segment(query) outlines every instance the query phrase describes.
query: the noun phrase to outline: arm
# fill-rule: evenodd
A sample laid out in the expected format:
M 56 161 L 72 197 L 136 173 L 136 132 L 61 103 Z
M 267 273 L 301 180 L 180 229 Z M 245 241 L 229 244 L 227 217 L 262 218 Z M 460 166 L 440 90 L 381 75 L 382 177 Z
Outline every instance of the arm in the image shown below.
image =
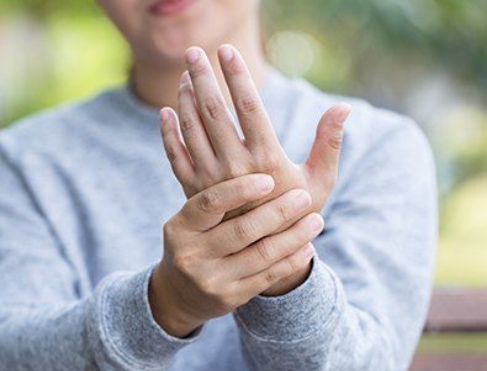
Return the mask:
M 329 205 L 328 231 L 314 242 L 317 252 L 310 274 L 308 269 L 287 278 L 263 293 L 271 297 L 260 295 L 236 310 L 235 317 L 240 329 L 243 349 L 250 368 L 263 371 L 304 369 L 311 370 L 402 370 L 406 369 L 420 334 L 430 293 L 434 247 L 436 240 L 436 195 L 433 164 L 427 143 L 412 125 L 395 122 L 387 134 L 377 139 L 379 144 L 356 161 L 357 166 L 337 185 L 335 201 Z M 305 188 L 313 197 L 313 211 L 321 210 L 335 182 L 344 121 L 350 109 L 343 105 L 334 106 L 322 116 L 308 159 L 301 165 L 294 164 L 286 157 L 276 138 L 248 71 L 236 50 L 225 47 L 220 49 L 220 62 L 235 105 L 245 140 L 241 140 L 235 133 L 233 121 L 226 111 L 223 99 L 204 53 L 199 49 L 199 58 L 188 62 L 189 73 L 183 74 L 180 90 L 179 117 L 169 108 L 161 112 L 164 145 L 175 174 L 188 196 L 220 180 L 232 178 L 242 173 L 262 172 L 271 174 L 277 182 L 271 198 L 291 187 Z M 246 213 L 253 205 L 246 205 L 231 216 Z M 265 250 L 274 251 L 283 247 L 267 245 Z M 181 129 L 183 142 L 178 134 L 178 123 Z
M 90 295 L 83 298 L 78 295 L 80 276 L 89 276 L 72 265 L 49 225 L 21 173 L 2 155 L 0 165 L 2 181 L 0 202 L 0 279 L 0 369 L 13 370 L 165 370 L 177 351 L 197 339 L 206 320 L 229 313 L 281 279 L 309 265 L 313 251 L 308 242 L 318 235 L 324 224 L 319 214 L 308 215 L 312 197 L 302 190 L 292 190 L 238 218 L 222 222 L 224 214 L 247 203 L 256 201 L 272 191 L 274 183 L 270 176 L 254 174 L 220 183 L 192 197 L 164 227 L 164 257 L 160 264 L 137 273 L 116 273 L 105 278 Z M 286 231 L 264 238 L 297 215 L 300 219 L 299 225 L 300 233 Z M 272 254 L 261 257 L 262 247 L 270 244 L 284 247 Z
M 422 135 L 412 126 L 398 125 L 394 131 L 381 139 L 379 147 L 369 154 L 351 176 L 339 183 L 341 193 L 328 211 L 326 232 L 314 241 L 316 252 L 312 272 L 303 285 L 285 295 L 273 298 L 259 296 L 237 310 L 235 317 L 240 329 L 242 345 L 253 370 L 323 370 L 372 371 L 407 370 L 423 327 L 431 290 L 436 234 L 437 212 L 434 170 L 430 151 Z
M 152 267 L 136 273 L 118 273 L 105 278 L 88 297 L 80 298 L 77 287 L 81 276 L 63 254 L 63 249 L 36 203 L 26 180 L 0 147 L 0 369 L 12 371 L 23 370 L 156 370 L 164 369 L 177 350 L 196 340 L 198 332 L 192 338 L 182 339 L 171 336 L 160 328 L 152 318 L 148 301 L 148 283 Z

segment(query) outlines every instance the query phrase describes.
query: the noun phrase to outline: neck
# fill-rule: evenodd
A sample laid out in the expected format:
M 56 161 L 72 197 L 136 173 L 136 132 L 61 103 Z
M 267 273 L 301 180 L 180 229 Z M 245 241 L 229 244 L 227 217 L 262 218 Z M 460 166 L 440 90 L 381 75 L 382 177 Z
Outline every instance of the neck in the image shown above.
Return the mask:
M 170 64 L 166 64 L 162 67 L 139 60 L 135 60 L 132 75 L 132 89 L 136 96 L 145 103 L 156 108 L 167 106 L 177 109 L 178 105 L 178 89 L 180 76 L 186 68 L 182 55 L 178 63 Z M 205 48 L 227 104 L 233 108 L 233 104 L 230 95 L 218 62 L 217 53 L 218 46 L 224 43 L 228 43 L 234 45 L 242 55 L 247 64 L 255 84 L 260 89 L 269 70 L 269 66 L 265 59 L 261 41 L 261 37 L 259 23 L 256 16 L 236 32 L 233 37 L 220 40 L 218 44 L 212 47 Z

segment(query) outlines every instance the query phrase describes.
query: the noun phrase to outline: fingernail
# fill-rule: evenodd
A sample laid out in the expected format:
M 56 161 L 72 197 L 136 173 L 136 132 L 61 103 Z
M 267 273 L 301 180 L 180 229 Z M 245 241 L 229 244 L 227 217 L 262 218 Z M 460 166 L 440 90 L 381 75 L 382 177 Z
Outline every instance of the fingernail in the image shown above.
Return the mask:
M 306 260 L 308 260 L 312 257 L 314 256 L 314 249 L 312 244 L 310 243 L 308 243 L 303 251 L 303 255 Z
M 340 111 L 338 116 L 337 119 L 340 123 L 344 123 L 344 122 L 348 117 L 351 111 L 351 106 L 347 103 L 342 102 L 337 105 L 338 106 Z
M 311 198 L 307 192 L 303 191 L 301 191 L 296 197 L 294 201 L 294 206 L 296 211 L 301 211 L 305 209 L 310 206 L 311 202 Z
M 190 47 L 186 52 L 186 59 L 187 63 L 192 64 L 196 62 L 200 57 L 200 50 L 196 47 Z
M 167 107 L 165 107 L 161 109 L 160 113 L 161 119 L 165 122 L 169 120 L 170 118 L 170 114 L 169 110 L 171 110 Z
M 309 229 L 314 232 L 320 231 L 323 227 L 324 223 L 322 217 L 316 214 L 315 214 L 307 220 L 306 224 Z
M 220 47 L 220 55 L 223 61 L 226 62 L 230 62 L 233 58 L 234 54 L 232 48 L 228 45 L 224 45 Z
M 270 176 L 262 176 L 258 178 L 257 183 L 257 187 L 263 192 L 267 192 L 273 189 L 274 185 L 274 181 L 272 177 Z

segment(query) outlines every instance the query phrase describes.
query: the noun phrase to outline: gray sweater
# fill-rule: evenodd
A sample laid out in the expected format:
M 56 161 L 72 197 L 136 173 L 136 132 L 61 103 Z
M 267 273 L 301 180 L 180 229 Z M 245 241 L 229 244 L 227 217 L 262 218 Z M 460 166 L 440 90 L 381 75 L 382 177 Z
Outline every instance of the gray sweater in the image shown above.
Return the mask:
M 0 131 L 0 370 L 67 370 L 274 371 L 297 370 L 406 371 L 420 335 L 430 297 L 437 229 L 437 213 L 434 165 L 427 141 L 412 120 L 387 111 L 377 109 L 360 100 L 323 94 L 302 79 L 288 79 L 273 69 L 260 92 L 287 155 L 298 164 L 306 158 L 322 111 L 342 99 L 352 104 L 353 112 L 347 123 L 338 182 L 322 213 L 326 223 L 325 232 L 313 241 L 316 251 L 311 272 L 304 284 L 280 297 L 256 297 L 231 314 L 208 321 L 185 340 L 171 336 L 155 323 L 148 304 L 148 279 L 164 248 L 161 233 L 163 223 L 176 213 L 186 200 L 161 147 L 157 110 L 141 103 L 126 86 L 111 89 L 89 100 L 47 111 Z

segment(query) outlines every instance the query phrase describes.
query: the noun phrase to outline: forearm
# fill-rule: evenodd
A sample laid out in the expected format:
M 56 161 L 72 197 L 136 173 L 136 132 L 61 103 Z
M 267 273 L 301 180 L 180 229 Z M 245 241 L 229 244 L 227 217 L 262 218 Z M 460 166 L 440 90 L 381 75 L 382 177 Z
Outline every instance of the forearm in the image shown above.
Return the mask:
M 259 296 L 240 308 L 233 314 L 239 328 L 244 353 L 250 368 L 255 370 L 264 371 L 279 369 L 280 370 L 321 370 L 326 356 L 326 345 L 330 340 L 329 332 L 334 330 L 341 308 L 341 298 L 337 296 L 337 288 L 331 277 L 324 277 L 323 273 L 317 263 L 318 258 L 314 256 L 311 273 L 303 284 L 292 291 L 281 296 L 269 297 Z
M 411 310 L 411 317 L 403 317 L 401 321 L 407 321 L 410 325 L 409 333 L 403 335 L 401 340 L 394 330 L 394 326 L 389 326 L 386 312 L 376 312 L 371 308 L 358 308 L 345 301 L 345 292 L 340 281 L 325 265 L 319 258 L 315 257 L 312 273 L 306 282 L 295 290 L 281 297 L 269 298 L 259 297 L 240 308 L 234 315 L 239 328 L 244 353 L 251 369 L 260 371 L 281 370 L 346 370 L 377 371 L 402 370 L 406 368 L 422 324 L 422 316 L 413 317 L 416 310 Z M 402 344 L 402 353 L 398 359 L 398 348 Z M 415 306 L 423 307 L 423 302 L 417 302 Z M 372 296 L 376 295 L 381 296 L 377 290 Z
M 86 325 L 86 314 L 91 303 L 81 302 L 56 307 L 35 308 L 31 307 L 8 305 L 0 309 L 0 369 L 13 371 L 28 370 L 82 370 L 90 368 L 100 370 L 93 353 L 89 348 L 89 342 Z
M 149 270 L 136 274 L 118 274 L 110 276 L 99 285 L 93 295 L 84 300 L 68 304 L 53 305 L 40 307 L 5 305 L 0 310 L 0 368 L 11 371 L 24 370 L 139 370 L 164 369 L 178 350 L 195 339 L 196 333 L 193 338 L 181 339 L 170 336 L 161 329 L 152 318 L 146 296 Z

